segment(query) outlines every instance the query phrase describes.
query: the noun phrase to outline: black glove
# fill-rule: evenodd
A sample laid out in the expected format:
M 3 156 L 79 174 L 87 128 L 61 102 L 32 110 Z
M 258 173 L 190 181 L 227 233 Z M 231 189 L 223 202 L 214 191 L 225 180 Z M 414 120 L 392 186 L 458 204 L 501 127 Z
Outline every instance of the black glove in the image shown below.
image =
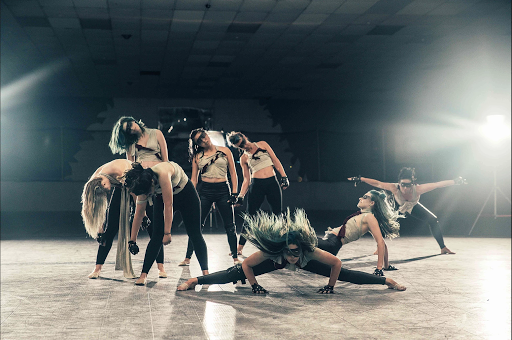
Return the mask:
M 324 287 L 319 289 L 317 292 L 317 293 L 324 294 L 334 294 L 333 288 L 335 287 L 330 285 L 325 285 Z
M 391 265 L 387 265 L 389 266 L 387 268 L 383 268 L 383 270 L 388 271 L 394 271 L 399 269 Z
M 467 184 L 467 183 L 466 179 L 465 179 L 460 176 L 454 179 L 455 185 L 458 185 Z
M 354 182 L 354 186 L 357 187 L 358 184 L 361 183 L 361 176 L 359 175 L 355 177 L 351 177 L 349 180 L 349 181 Z
M 143 230 L 147 229 L 151 223 L 151 220 L 146 216 L 144 216 L 142 220 L 141 227 L 142 231 Z
M 384 276 L 383 270 L 381 269 L 375 269 L 374 273 L 373 274 L 373 275 L 380 276 Z
M 105 245 L 106 238 L 105 237 L 105 233 L 98 233 L 96 238 L 97 242 L 101 245 Z
M 236 193 L 232 193 L 231 192 L 230 197 L 227 202 L 232 205 L 235 205 L 237 202 L 238 198 L 238 194 Z
M 252 292 L 256 294 L 266 294 L 269 292 L 263 288 L 263 287 L 256 283 L 252 285 Z
M 244 197 L 242 196 L 238 196 L 237 198 L 237 202 L 236 200 L 235 204 L 240 204 L 238 205 L 243 206 L 244 202 Z
M 290 184 L 287 176 L 282 176 L 280 180 L 280 184 L 281 188 L 286 189 Z
M 128 244 L 129 249 L 130 253 L 134 255 L 138 254 L 139 250 L 139 248 L 136 243 L 135 241 L 129 241 Z

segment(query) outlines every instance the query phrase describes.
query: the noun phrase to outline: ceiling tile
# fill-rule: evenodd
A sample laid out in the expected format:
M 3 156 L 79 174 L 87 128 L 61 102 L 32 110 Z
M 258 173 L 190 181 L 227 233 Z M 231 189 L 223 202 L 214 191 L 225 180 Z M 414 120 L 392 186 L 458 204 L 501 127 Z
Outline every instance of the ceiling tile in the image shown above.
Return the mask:
M 207 1 L 201 0 L 176 0 L 175 7 L 176 10 L 187 10 L 198 11 L 202 11 L 206 10 L 205 5 Z
M 76 7 L 76 11 L 80 19 L 85 19 L 106 20 L 110 20 L 110 16 L 108 10 L 109 9 L 103 8 L 81 7 Z
M 40 5 L 43 6 L 49 6 L 68 7 L 73 7 L 74 5 L 73 1 L 71 0 L 39 0 Z
M 379 2 L 379 0 L 349 0 L 345 2 L 335 11 L 335 14 L 362 14 L 372 7 L 375 3 Z
M 141 28 L 141 20 L 137 17 L 133 18 L 115 18 L 111 19 L 112 29 L 114 30 L 131 32 L 129 31 L 139 31 Z
M 240 8 L 240 12 L 246 13 L 247 12 L 265 12 L 267 13 L 271 11 L 275 6 L 277 2 L 276 0 L 244 0 L 243 3 Z
M 123 8 L 140 9 L 141 7 L 141 1 L 139 0 L 107 0 L 109 9 L 119 9 Z
M 9 9 L 15 17 L 44 17 L 45 15 L 37 1 L 24 1 L 24 2 L 14 5 L 9 6 Z
M 62 7 L 44 6 L 43 10 L 47 17 L 52 18 L 50 17 L 61 18 L 76 18 L 79 16 L 76 12 L 74 7 Z
M 195 11 L 175 10 L 173 18 L 171 25 L 171 31 L 184 32 L 194 32 L 198 31 L 199 27 L 203 21 L 204 11 Z
M 81 28 L 80 21 L 78 18 L 48 18 L 48 20 L 53 28 L 76 28 L 80 29 Z
M 211 7 L 207 10 L 210 11 L 238 11 L 243 1 L 244 0 L 210 0 L 209 3 Z
M 144 9 L 156 9 L 169 10 L 173 10 L 175 1 L 173 0 L 142 0 L 141 3 L 141 7 Z
M 75 6 L 78 7 L 98 8 L 108 8 L 107 1 L 108 0 L 73 0 Z M 126 0 L 129 1 L 131 0 Z

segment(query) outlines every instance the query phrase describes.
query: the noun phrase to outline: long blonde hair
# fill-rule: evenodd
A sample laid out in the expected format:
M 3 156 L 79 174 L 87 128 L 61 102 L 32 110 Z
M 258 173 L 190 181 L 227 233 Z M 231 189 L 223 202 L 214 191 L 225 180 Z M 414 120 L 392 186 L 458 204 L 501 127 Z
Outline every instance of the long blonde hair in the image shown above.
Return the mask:
M 81 200 L 82 206 L 81 214 L 86 231 L 93 238 L 97 238 L 99 230 L 102 230 L 106 219 L 106 213 L 108 205 L 108 196 L 109 190 L 104 188 L 101 183 L 101 177 L 94 177 L 87 182 L 84 187 Z

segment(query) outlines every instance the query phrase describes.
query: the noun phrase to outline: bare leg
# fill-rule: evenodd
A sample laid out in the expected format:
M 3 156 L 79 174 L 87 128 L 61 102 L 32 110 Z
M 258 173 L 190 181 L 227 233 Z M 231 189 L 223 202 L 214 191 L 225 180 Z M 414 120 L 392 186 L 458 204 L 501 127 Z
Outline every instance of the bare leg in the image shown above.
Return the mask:
M 177 287 L 177 290 L 180 291 L 193 290 L 198 283 L 198 279 L 196 278 L 191 278 L 182 284 Z
M 400 291 L 405 291 L 406 289 L 406 287 L 397 283 L 397 282 L 392 279 L 388 278 L 386 278 L 385 284 L 387 285 L 389 289 L 394 289 Z
M 441 250 L 441 254 L 455 254 L 455 252 L 453 252 L 445 246 L 445 248 L 444 246 Z
M 96 264 L 95 268 L 88 276 L 88 278 L 93 279 L 95 279 L 99 277 L 99 274 L 102 268 L 102 264 Z
M 140 277 L 136 280 L 135 285 L 141 286 L 145 286 L 147 282 L 147 273 L 141 273 Z

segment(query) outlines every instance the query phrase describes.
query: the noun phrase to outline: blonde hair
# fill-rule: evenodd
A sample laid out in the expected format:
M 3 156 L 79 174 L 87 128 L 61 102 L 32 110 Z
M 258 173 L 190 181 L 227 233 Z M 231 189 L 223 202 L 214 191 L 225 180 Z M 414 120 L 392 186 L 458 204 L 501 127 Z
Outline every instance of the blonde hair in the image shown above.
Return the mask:
M 84 187 L 81 200 L 82 206 L 81 214 L 86 231 L 93 238 L 97 238 L 98 232 L 102 230 L 106 219 L 106 213 L 108 205 L 108 196 L 109 190 L 104 188 L 101 183 L 102 179 L 101 177 L 94 177 L 87 182 Z

